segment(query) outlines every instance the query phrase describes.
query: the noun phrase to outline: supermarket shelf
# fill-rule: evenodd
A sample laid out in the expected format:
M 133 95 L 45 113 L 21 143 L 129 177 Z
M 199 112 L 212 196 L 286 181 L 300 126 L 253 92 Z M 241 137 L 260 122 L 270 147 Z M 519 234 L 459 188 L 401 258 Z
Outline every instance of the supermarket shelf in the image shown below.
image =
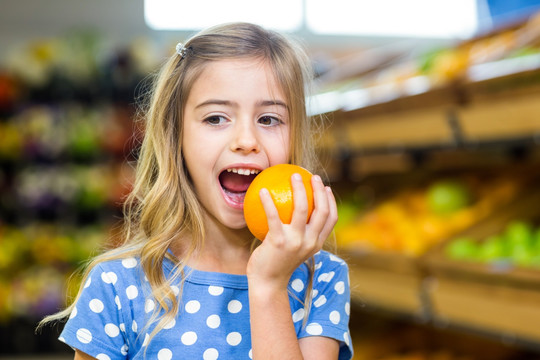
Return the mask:
M 351 266 L 351 285 L 353 298 L 368 308 L 399 313 L 431 323 L 438 327 L 452 327 L 465 332 L 478 333 L 500 341 L 511 342 L 540 354 L 540 269 L 510 266 L 496 267 L 482 263 L 453 260 L 445 256 L 443 250 L 447 242 L 443 242 L 418 258 L 412 258 L 395 254 L 376 254 L 346 257 Z M 510 220 L 518 218 L 534 221 L 540 220 L 540 191 L 532 189 L 495 213 L 464 231 L 459 235 L 484 238 L 500 232 Z

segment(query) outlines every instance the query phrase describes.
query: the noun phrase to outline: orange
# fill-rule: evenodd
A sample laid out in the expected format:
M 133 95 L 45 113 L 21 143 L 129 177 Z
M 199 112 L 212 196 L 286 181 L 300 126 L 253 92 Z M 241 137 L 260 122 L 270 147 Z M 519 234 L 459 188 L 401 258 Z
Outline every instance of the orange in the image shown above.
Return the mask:
M 297 165 L 285 164 L 280 164 L 268 168 L 259 173 L 250 185 L 246 193 L 244 200 L 244 216 L 248 228 L 254 236 L 260 240 L 264 240 L 268 231 L 268 225 L 267 218 L 259 195 L 261 188 L 266 188 L 270 193 L 283 224 L 290 224 L 294 208 L 291 176 L 295 173 L 301 174 L 306 191 L 308 206 L 307 224 L 313 210 L 313 190 L 311 184 L 311 180 L 312 174 L 307 170 Z

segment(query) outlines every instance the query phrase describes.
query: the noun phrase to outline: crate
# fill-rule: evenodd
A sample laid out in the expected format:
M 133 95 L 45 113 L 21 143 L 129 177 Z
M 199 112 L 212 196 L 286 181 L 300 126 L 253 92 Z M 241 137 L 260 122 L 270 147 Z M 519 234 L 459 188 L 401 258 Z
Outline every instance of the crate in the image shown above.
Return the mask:
M 427 254 L 422 260 L 422 268 L 429 274 L 430 280 L 426 290 L 430 311 L 434 319 L 480 330 L 536 343 L 540 341 L 540 269 L 512 266 L 496 266 L 488 264 L 452 260 L 444 255 L 445 242 Z M 484 239 L 503 230 L 508 222 L 518 218 L 537 222 L 540 217 L 540 190 L 536 189 L 525 194 L 484 221 L 477 224 L 461 234 L 479 239 Z
M 341 256 L 348 262 L 350 270 L 351 295 L 354 301 L 368 308 L 380 309 L 415 317 L 425 317 L 425 310 L 421 290 L 424 276 L 416 258 L 394 253 L 372 252 L 368 253 L 354 252 L 349 250 L 345 253 L 341 252 Z

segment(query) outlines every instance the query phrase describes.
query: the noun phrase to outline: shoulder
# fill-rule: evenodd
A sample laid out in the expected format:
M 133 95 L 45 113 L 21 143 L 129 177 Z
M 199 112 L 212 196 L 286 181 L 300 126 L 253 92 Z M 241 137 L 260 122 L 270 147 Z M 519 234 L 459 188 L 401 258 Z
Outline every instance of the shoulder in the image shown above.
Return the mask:
M 316 262 L 323 262 L 328 264 L 332 264 L 338 266 L 347 266 L 347 264 L 345 260 L 344 260 L 340 257 L 339 256 L 327 251 L 323 250 L 321 250 L 314 255 L 314 258 Z
M 99 281 L 104 284 L 109 284 L 116 286 L 120 283 L 140 283 L 144 276 L 140 264 L 139 258 L 135 257 L 124 257 L 116 259 L 105 260 L 92 264 L 88 271 L 87 286 L 92 282 Z
M 345 260 L 336 255 L 326 251 L 321 250 L 314 255 L 315 269 L 315 274 L 321 274 L 330 271 L 338 272 L 343 273 L 348 273 L 348 266 Z

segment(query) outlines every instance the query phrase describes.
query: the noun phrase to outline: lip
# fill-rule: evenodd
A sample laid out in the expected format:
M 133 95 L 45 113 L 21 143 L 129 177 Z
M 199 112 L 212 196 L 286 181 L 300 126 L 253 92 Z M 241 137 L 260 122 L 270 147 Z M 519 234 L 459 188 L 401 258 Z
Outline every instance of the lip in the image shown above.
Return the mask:
M 217 178 L 217 182 L 223 198 L 226 204 L 230 207 L 237 210 L 243 210 L 244 206 L 243 202 L 234 201 L 234 199 L 225 191 L 221 185 L 219 179 L 219 175 L 223 172 L 228 170 L 226 169 L 236 168 L 243 169 L 256 170 L 260 172 L 264 169 L 259 165 L 251 163 L 237 163 L 235 164 L 231 164 L 221 169 L 218 173 Z

